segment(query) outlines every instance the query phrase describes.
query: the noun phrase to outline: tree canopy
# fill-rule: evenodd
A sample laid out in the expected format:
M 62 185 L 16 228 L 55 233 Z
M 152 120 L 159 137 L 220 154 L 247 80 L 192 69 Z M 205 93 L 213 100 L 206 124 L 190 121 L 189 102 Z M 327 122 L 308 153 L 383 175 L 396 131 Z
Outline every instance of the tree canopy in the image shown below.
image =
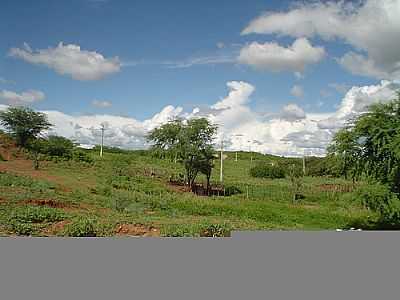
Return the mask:
M 44 113 L 38 112 L 26 107 L 9 107 L 8 109 L 0 113 L 0 124 L 4 126 L 9 133 L 14 137 L 18 146 L 25 147 L 29 144 L 28 143 L 37 138 L 40 133 L 45 130 L 49 129 L 52 125 L 48 120 L 46 115 Z
M 400 92 L 398 98 L 387 103 L 380 103 L 370 106 L 369 110 L 355 119 L 354 122 L 338 132 L 328 150 L 329 156 L 338 160 L 342 174 L 346 176 L 349 174 L 354 178 L 364 175 L 385 184 L 389 184 L 394 192 L 400 193 Z
M 213 140 L 217 130 L 217 127 L 213 125 L 205 118 L 186 120 L 177 119 L 173 120 L 151 131 L 148 138 L 153 144 L 153 150 L 164 153 L 171 158 L 182 163 L 185 169 L 187 183 L 192 189 L 196 178 L 199 173 L 205 174 L 207 178 L 207 190 L 209 187 L 209 183 L 213 166 L 213 157 L 214 151 L 212 145 Z

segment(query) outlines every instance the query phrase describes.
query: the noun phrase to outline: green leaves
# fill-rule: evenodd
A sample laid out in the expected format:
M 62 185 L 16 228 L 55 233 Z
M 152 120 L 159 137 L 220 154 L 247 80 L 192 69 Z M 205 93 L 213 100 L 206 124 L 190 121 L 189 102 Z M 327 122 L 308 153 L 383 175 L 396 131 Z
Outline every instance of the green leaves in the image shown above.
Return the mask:
M 193 185 L 198 173 L 202 173 L 206 175 L 208 182 L 210 177 L 213 166 L 213 152 L 212 144 L 217 127 L 213 125 L 205 118 L 187 120 L 185 123 L 179 119 L 174 120 L 155 129 L 149 134 L 148 139 L 154 143 L 153 150 L 161 156 L 168 156 L 173 159 L 182 163 L 185 168 L 187 182 L 189 186 Z
M 52 124 L 48 122 L 46 115 L 44 113 L 36 112 L 29 108 L 23 107 L 9 107 L 6 111 L 0 112 L 0 124 L 4 126 L 16 139 L 17 144 L 23 147 L 27 146 L 29 141 L 36 138 L 42 131 L 50 128 Z
M 368 112 L 356 118 L 353 125 L 339 131 L 335 136 L 328 150 L 330 156 L 336 157 L 342 175 L 346 176 L 351 175 L 354 180 L 361 175 L 365 175 L 382 183 L 391 185 L 392 190 L 400 192 L 400 184 L 398 178 L 400 178 L 399 168 L 400 160 L 400 93 L 399 98 L 388 103 L 381 103 L 373 105 Z

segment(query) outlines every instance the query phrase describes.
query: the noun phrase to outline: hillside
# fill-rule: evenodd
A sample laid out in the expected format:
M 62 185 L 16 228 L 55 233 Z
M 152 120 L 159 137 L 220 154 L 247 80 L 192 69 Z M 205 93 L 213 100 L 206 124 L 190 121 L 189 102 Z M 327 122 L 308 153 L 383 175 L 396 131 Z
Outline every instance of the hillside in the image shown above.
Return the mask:
M 375 217 L 358 202 L 353 200 L 353 188 L 350 182 L 339 179 L 320 177 L 315 178 L 309 177 L 304 178 L 303 191 L 304 199 L 293 204 L 290 180 L 286 179 L 273 180 L 253 178 L 248 175 L 251 166 L 272 160 L 281 162 L 287 159 L 266 155 L 240 152 L 235 162 L 235 153 L 227 153 L 228 157 L 224 162 L 224 187 L 237 192 L 229 196 L 198 196 L 187 191 L 184 187 L 170 184 L 170 178 L 182 172 L 182 166 L 167 160 L 154 158 L 149 151 L 121 151 L 121 153 L 110 153 L 106 151 L 104 157 L 100 159 L 96 150 L 89 150 L 85 152 L 93 159 L 93 163 L 88 163 L 73 161 L 47 162 L 42 165 L 40 170 L 34 171 L 30 160 L 22 159 L 0 162 L 0 232 L 5 235 L 22 234 L 45 236 L 54 235 L 70 235 L 74 236 L 87 235 L 108 236 L 119 235 L 142 236 L 199 236 L 226 235 L 232 230 L 314 230 L 359 227 L 368 217 Z M 211 181 L 218 185 L 219 175 L 219 161 L 216 159 Z M 200 176 L 197 181 L 201 182 L 206 179 Z

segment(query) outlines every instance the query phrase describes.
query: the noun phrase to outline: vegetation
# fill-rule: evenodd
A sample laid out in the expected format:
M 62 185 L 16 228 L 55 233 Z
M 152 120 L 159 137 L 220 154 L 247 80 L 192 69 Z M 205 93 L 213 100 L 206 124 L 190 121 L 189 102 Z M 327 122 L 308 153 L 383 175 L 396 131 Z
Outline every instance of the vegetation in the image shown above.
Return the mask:
M 164 157 L 174 158 L 174 162 L 179 160 L 185 168 L 186 182 L 189 187 L 193 190 L 196 177 L 200 173 L 206 175 L 207 183 L 207 191 L 209 190 L 209 186 L 213 165 L 214 151 L 212 145 L 213 140 L 217 130 L 216 126 L 214 126 L 204 117 L 199 119 L 192 119 L 185 122 L 178 119 L 174 120 L 155 129 L 149 134 L 148 139 L 154 143 L 153 148 L 154 152 Z
M 76 149 L 72 142 L 60 137 L 35 138 L 38 153 L 47 161 L 38 172 L 33 172 L 25 158 L 12 158 L 0 142 L 0 152 L 9 157 L 8 161 L 0 161 L 0 235 L 61 236 L 74 236 L 78 237 L 123 235 L 180 237 L 184 236 L 207 237 L 229 236 L 232 230 L 318 230 L 355 227 L 366 229 L 400 229 L 400 209 L 398 172 L 399 158 L 399 99 L 390 103 L 373 106 L 370 111 L 355 119 L 353 123 L 338 133 L 329 149 L 328 158 L 306 158 L 306 175 L 302 171 L 302 159 L 279 157 L 254 153 L 238 152 L 237 162 L 234 153 L 226 152 L 227 157 L 224 161 L 224 186 L 219 183 L 220 164 L 213 161 L 217 159 L 211 145 L 217 129 L 202 118 L 186 122 L 175 120 L 152 131 L 148 138 L 155 144 L 151 150 L 130 151 L 111 148 L 100 158 L 97 149 L 90 150 Z M 206 187 L 219 185 L 223 190 L 222 194 L 209 193 L 207 197 L 197 195 L 171 182 L 170 178 L 178 178 L 185 173 L 185 182 L 193 190 L 195 183 L 205 182 Z
M 252 177 L 265 178 L 275 179 L 278 178 L 283 178 L 285 177 L 285 173 L 284 169 L 277 165 L 265 164 L 260 164 L 262 165 L 257 165 L 254 167 L 250 169 L 250 174 Z
M 15 139 L 18 146 L 24 147 L 28 146 L 29 142 L 34 140 L 45 130 L 49 129 L 53 125 L 48 122 L 46 115 L 44 113 L 36 112 L 29 108 L 23 107 L 9 107 L 7 110 L 0 112 L 0 124 L 4 126 L 10 133 Z
M 382 186 L 375 186 L 367 188 L 363 191 L 365 200 L 367 205 L 381 214 L 381 221 L 392 226 L 400 226 L 400 223 L 394 224 L 399 220 L 397 217 L 400 213 L 399 209 L 400 203 L 400 92 L 397 99 L 386 103 L 379 103 L 371 106 L 368 112 L 364 113 L 348 124 L 348 126 L 338 132 L 328 150 L 330 159 L 335 160 L 340 174 L 345 176 L 346 179 L 350 175 L 353 181 L 364 177 L 371 181 L 378 181 Z

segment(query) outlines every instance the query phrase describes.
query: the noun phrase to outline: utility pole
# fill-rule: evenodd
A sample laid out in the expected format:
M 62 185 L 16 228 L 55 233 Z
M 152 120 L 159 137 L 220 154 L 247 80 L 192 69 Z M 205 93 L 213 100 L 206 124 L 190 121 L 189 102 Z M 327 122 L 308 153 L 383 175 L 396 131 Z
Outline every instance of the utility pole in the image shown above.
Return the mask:
M 304 150 L 303 157 L 303 174 L 305 177 L 306 173 L 306 163 L 305 156 L 305 152 Z
M 221 141 L 220 161 L 220 181 L 222 184 L 223 180 L 223 138 Z
M 235 156 L 235 160 L 237 163 L 238 159 L 238 154 L 236 150 Z
M 101 142 L 100 153 L 100 157 L 104 156 L 103 155 L 103 151 L 104 135 L 105 128 L 104 124 L 101 124 Z

